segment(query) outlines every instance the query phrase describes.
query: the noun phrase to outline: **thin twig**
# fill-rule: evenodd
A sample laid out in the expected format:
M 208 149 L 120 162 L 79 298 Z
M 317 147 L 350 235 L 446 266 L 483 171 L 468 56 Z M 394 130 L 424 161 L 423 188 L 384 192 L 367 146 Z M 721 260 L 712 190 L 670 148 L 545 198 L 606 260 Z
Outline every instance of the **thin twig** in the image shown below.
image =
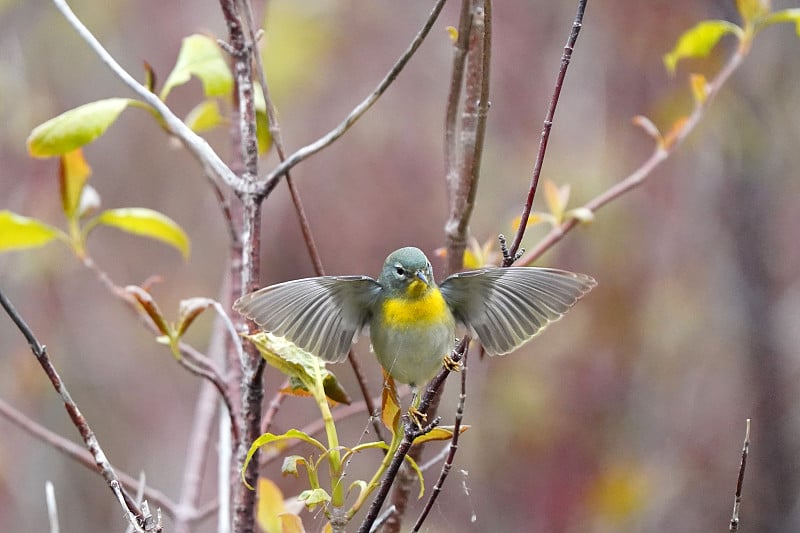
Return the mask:
M 265 195 L 269 194 L 286 172 L 302 161 L 315 154 L 341 137 L 378 99 L 394 81 L 424 40 L 441 12 L 446 0 L 438 0 L 422 28 L 405 51 L 372 93 L 354 108 L 350 113 L 338 126 L 316 141 L 298 150 L 289 156 L 271 172 L 259 186 L 259 194 Z
M 636 169 L 632 173 L 586 203 L 583 207 L 593 213 L 605 205 L 634 189 L 641 185 L 661 163 L 668 159 L 696 127 L 721 89 L 730 77 L 741 64 L 749 49 L 747 46 L 740 46 L 711 81 L 706 84 L 706 98 L 701 102 L 696 102 L 692 112 L 681 125 L 668 144 L 662 141 L 657 142 L 652 154 Z M 537 244 L 519 259 L 518 264 L 527 265 L 532 263 L 559 241 L 570 231 L 578 225 L 578 219 L 570 218 L 552 229 Z
M 58 516 L 58 512 L 54 489 L 53 483 L 48 479 L 45 484 L 45 488 L 46 502 L 48 514 L 48 519 L 50 526 L 50 533 L 60 533 L 60 529 Z
M 65 0 L 53 0 L 54 4 L 77 33 L 90 47 L 106 66 L 108 66 L 117 77 L 155 111 L 163 121 L 168 130 L 179 139 L 191 154 L 198 160 L 208 177 L 215 180 L 219 179 L 239 193 L 255 192 L 257 186 L 239 177 L 228 167 L 204 139 L 191 130 L 186 124 L 171 111 L 169 107 L 144 85 L 140 83 L 122 68 L 74 13 Z
M 60 396 L 73 424 L 80 434 L 86 447 L 91 454 L 96 469 L 106 481 L 110 488 L 114 489 L 113 484 L 119 484 L 118 477 L 103 451 L 97 438 L 87 421 L 74 401 L 62 379 L 50 360 L 45 346 L 40 343 L 32 331 L 2 291 L 0 291 L 0 304 L 25 338 L 28 343 L 33 354 L 49 379 L 54 389 Z M 123 506 L 125 512 L 133 514 L 138 520 L 142 518 L 142 512 L 134 500 L 124 490 L 120 489 L 120 494 L 124 497 Z
M 519 226 L 509 250 L 509 254 L 504 258 L 503 265 L 510 266 L 519 250 L 525 232 L 537 189 L 556 109 L 565 77 L 579 33 L 582 27 L 582 22 L 587 0 L 579 0 L 576 14 L 573 25 L 562 55 L 561 64 L 548 110 L 544 122 L 527 198 L 521 214 Z
M 746 429 L 739 470 L 735 494 L 735 498 L 732 515 L 730 522 L 729 531 L 733 533 L 739 530 L 740 521 L 739 516 L 742 497 L 742 492 L 747 459 L 749 454 L 750 440 L 750 433 L 751 421 L 748 417 L 746 421 Z
M 76 444 L 72 441 L 50 430 L 27 417 L 0 398 L 0 416 L 2 416 L 30 435 L 55 449 L 83 466 L 94 469 L 95 463 L 90 453 L 84 448 Z M 144 496 L 172 517 L 176 516 L 176 503 L 172 501 L 163 492 L 145 486 Z M 137 479 L 127 473 L 117 470 L 117 475 L 121 483 L 130 490 L 137 490 L 139 483 Z
M 441 470 L 440 476 L 423 510 L 417 520 L 412 531 L 418 532 L 426 519 L 443 488 L 445 482 L 452 467 L 458 448 L 458 442 L 461 431 L 461 427 L 466 399 L 466 389 L 467 367 L 468 350 L 465 350 L 463 357 L 461 375 L 461 387 L 454 425 L 453 434 L 449 448 L 449 452 Z

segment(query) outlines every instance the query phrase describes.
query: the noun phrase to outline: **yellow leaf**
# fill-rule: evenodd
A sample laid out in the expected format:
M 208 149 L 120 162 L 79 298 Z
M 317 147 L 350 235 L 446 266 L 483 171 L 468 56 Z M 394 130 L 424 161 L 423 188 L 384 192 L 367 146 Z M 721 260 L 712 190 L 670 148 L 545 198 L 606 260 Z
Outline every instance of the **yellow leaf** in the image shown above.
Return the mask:
M 458 39 L 459 32 L 458 31 L 455 27 L 451 26 L 447 26 L 446 29 L 452 43 L 456 43 Z
M 679 60 L 686 58 L 697 58 L 706 57 L 724 35 L 730 33 L 742 38 L 744 34 L 742 28 L 730 22 L 722 20 L 707 20 L 699 23 L 682 34 L 675 46 L 670 52 L 664 55 L 663 59 L 665 66 L 670 73 L 674 73 Z
M 568 202 L 570 194 L 570 187 L 568 183 L 559 188 L 552 180 L 545 180 L 543 186 L 544 184 L 545 199 L 550 212 L 559 224 L 563 218 L 564 211 Z
M 281 533 L 306 533 L 301 519 L 298 515 L 289 513 L 280 514 Z
M 690 74 L 690 85 L 695 102 L 700 105 L 704 104 L 707 98 L 708 92 L 708 85 L 705 77 L 701 74 Z
M 283 530 L 280 516 L 286 512 L 283 495 L 280 489 L 273 481 L 263 477 L 258 479 L 257 499 L 258 497 L 256 517 L 259 526 L 266 533 L 282 533 Z
M 206 35 L 194 34 L 183 39 L 180 51 L 175 66 L 165 82 L 160 95 L 161 100 L 166 100 L 169 93 L 174 87 L 187 83 L 193 75 L 202 81 L 205 96 L 221 96 L 229 94 L 233 87 L 233 77 L 226 61 L 215 39 Z
M 393 378 L 384 372 L 385 385 L 382 390 L 381 420 L 385 425 L 394 435 L 399 428 L 400 422 L 400 408 L 395 385 Z
M 6 210 L 0 210 L 0 252 L 38 247 L 43 245 L 58 237 L 67 237 L 59 230 L 35 219 L 22 216 Z
M 113 227 L 129 233 L 154 239 L 159 240 L 176 248 L 181 252 L 185 259 L 188 259 L 190 248 L 189 238 L 177 223 L 162 213 L 146 208 L 123 208 L 104 211 L 87 225 L 87 232 L 94 228 L 97 224 L 101 224 Z
M 649 499 L 648 492 L 649 485 L 646 474 L 635 465 L 612 465 L 602 472 L 589 489 L 588 501 L 595 513 L 601 516 L 619 528 L 636 513 L 641 510 Z
M 60 159 L 60 167 L 59 172 L 62 209 L 67 217 L 71 218 L 77 210 L 80 200 L 82 190 L 85 183 L 91 174 L 91 169 L 83 156 L 82 149 L 78 148 L 62 155 Z

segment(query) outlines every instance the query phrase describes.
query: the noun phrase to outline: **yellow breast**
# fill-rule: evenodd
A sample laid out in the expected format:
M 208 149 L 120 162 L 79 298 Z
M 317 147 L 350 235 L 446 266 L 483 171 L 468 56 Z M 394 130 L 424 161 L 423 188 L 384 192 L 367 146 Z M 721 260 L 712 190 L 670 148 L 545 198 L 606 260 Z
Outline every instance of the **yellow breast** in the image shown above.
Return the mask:
M 397 298 L 387 298 L 383 304 L 384 325 L 395 327 L 421 326 L 436 322 L 443 322 L 449 318 L 450 312 L 445 301 L 437 287 L 427 287 L 423 282 L 413 282 L 408 288 L 406 296 Z

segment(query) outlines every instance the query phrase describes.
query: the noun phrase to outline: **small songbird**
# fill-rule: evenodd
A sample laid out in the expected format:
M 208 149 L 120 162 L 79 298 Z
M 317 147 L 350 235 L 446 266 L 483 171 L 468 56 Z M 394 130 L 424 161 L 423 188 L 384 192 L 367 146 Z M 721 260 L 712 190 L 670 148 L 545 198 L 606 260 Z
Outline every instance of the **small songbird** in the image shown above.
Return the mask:
M 235 309 L 258 324 L 263 330 L 288 339 L 301 348 L 331 362 L 343 361 L 359 332 L 368 328 L 374 353 L 387 373 L 398 382 L 410 384 L 414 390 L 429 381 L 447 360 L 455 345 L 456 323 L 461 324 L 479 340 L 489 355 L 505 354 L 524 344 L 565 313 L 597 284 L 590 276 L 555 269 L 526 267 L 488 268 L 454 274 L 436 286 L 430 262 L 422 251 L 414 247 L 404 247 L 387 256 L 378 280 L 365 276 L 326 276 L 294 280 L 266 287 L 241 297 L 233 304 Z

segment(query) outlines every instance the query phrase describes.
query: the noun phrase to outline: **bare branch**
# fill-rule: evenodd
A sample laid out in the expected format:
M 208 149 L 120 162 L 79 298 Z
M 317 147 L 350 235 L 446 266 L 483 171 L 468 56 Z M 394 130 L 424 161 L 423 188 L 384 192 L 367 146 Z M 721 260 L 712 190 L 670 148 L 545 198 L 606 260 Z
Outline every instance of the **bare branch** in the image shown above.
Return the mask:
M 704 116 L 711 103 L 729 78 L 741 64 L 748 51 L 748 47 L 739 47 L 717 74 L 706 86 L 706 98 L 701 102 L 696 102 L 692 112 L 686 119 L 669 143 L 659 142 L 650 156 L 639 167 L 626 177 L 605 191 L 589 201 L 583 207 L 593 213 L 605 205 L 639 186 L 652 174 L 653 170 L 672 155 L 685 139 L 696 127 Z M 563 238 L 566 234 L 577 226 L 579 221 L 573 217 L 551 230 L 536 246 L 524 254 L 519 260 L 519 264 L 527 265 L 533 262 Z
M 742 493 L 746 463 L 749 454 L 751 421 L 748 417 L 746 421 L 746 429 L 739 470 L 735 494 L 735 498 L 732 515 L 730 522 L 729 531 L 733 533 L 738 531 L 740 523 L 739 516 L 742 497 Z
M 239 193 L 256 192 L 255 185 L 237 176 L 222 160 L 204 139 L 195 133 L 179 118 L 171 111 L 169 107 L 144 85 L 135 80 L 106 50 L 74 13 L 65 0 L 52 0 L 55 6 L 79 35 L 123 83 L 127 86 L 155 111 L 164 122 L 168 130 L 179 139 L 191 154 L 198 160 L 208 177 L 213 180 L 221 180 Z
M 514 260 L 524 235 L 538 185 L 556 109 L 567 70 L 570 63 L 575 44 L 582 26 L 583 15 L 586 7 L 587 0 L 579 0 L 576 14 L 573 25 L 562 55 L 561 66 L 558 74 L 548 110 L 545 118 L 528 194 L 520 219 L 519 227 L 510 247 L 508 256 L 504 257 L 503 266 L 510 266 Z
M 422 28 L 405 51 L 372 93 L 352 110 L 350 114 L 338 126 L 316 141 L 294 152 L 266 177 L 264 182 L 260 184 L 259 192 L 263 195 L 269 194 L 286 172 L 302 161 L 315 154 L 341 137 L 378 99 L 394 81 L 424 40 L 441 12 L 446 0 L 438 0 Z

